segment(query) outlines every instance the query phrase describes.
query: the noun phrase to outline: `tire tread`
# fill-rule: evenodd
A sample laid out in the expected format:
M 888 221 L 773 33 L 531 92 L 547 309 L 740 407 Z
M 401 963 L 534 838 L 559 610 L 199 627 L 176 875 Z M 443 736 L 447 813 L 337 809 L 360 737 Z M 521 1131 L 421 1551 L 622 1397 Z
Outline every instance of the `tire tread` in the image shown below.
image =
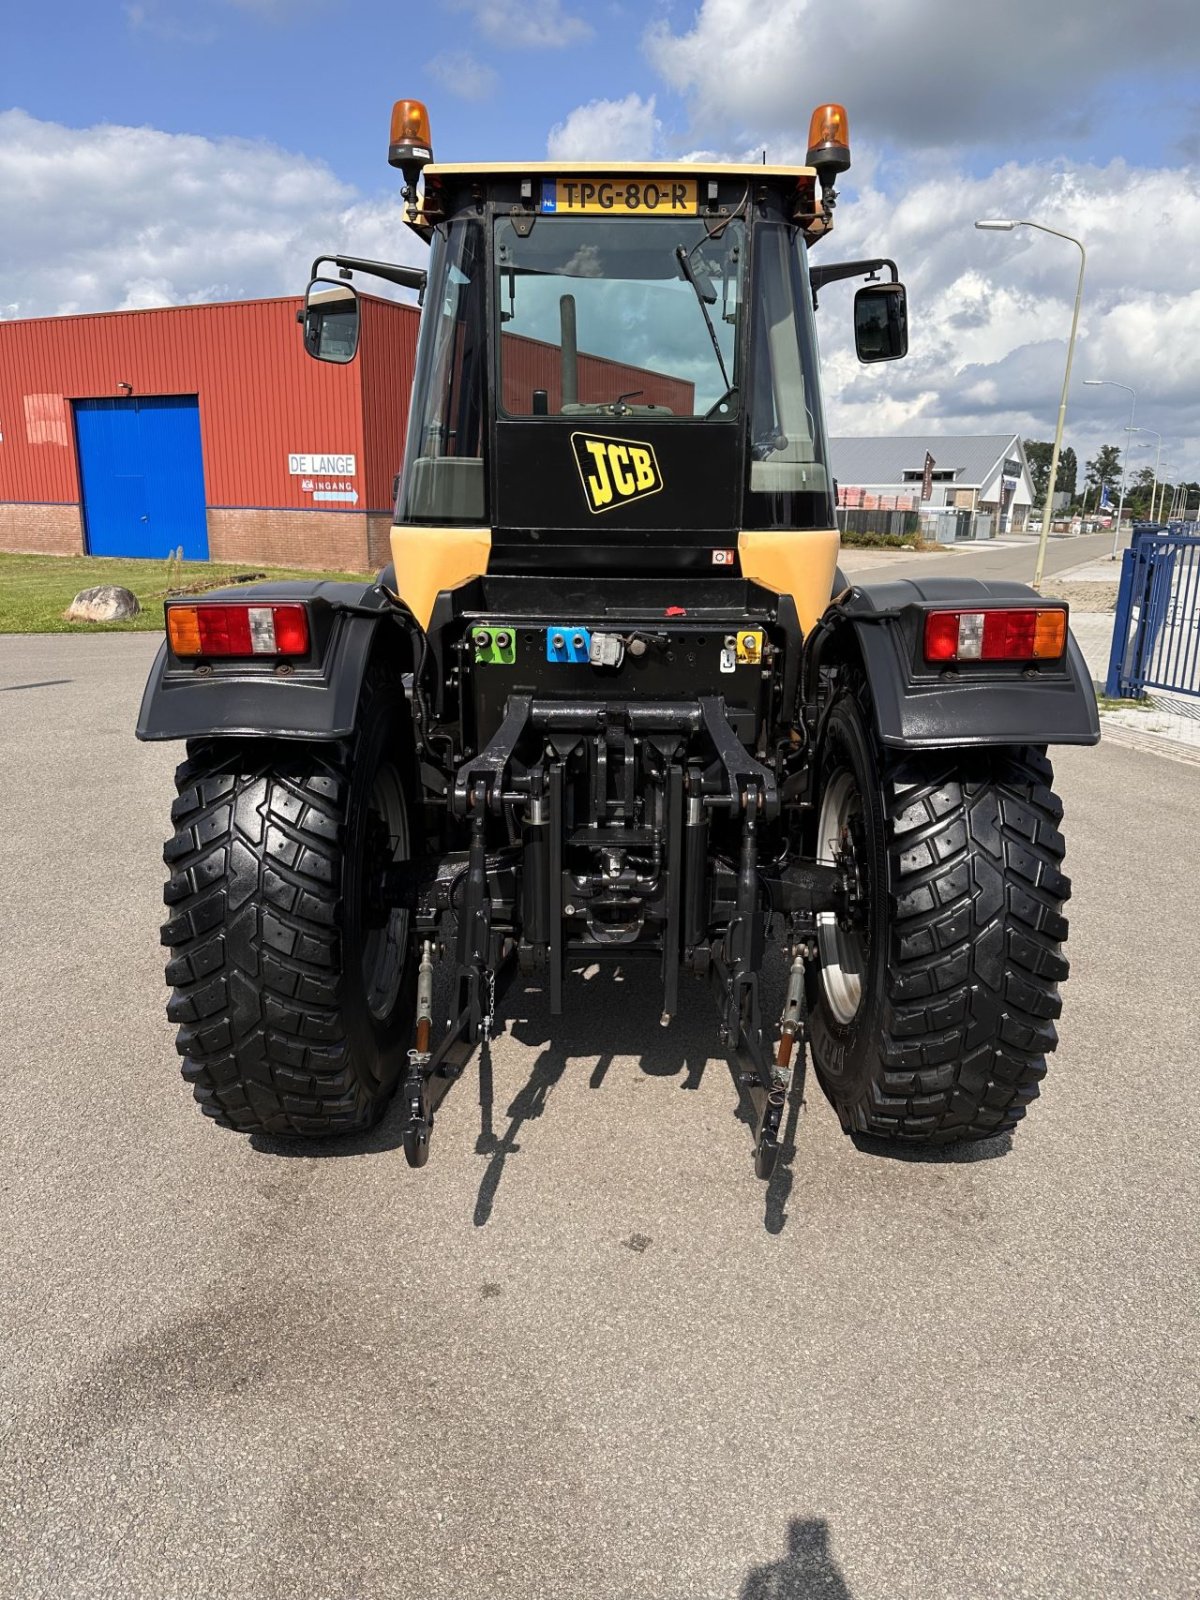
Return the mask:
M 341 1017 L 341 855 L 348 754 L 342 747 L 290 756 L 274 747 L 235 751 L 217 746 L 193 752 L 177 772 L 172 835 L 163 850 L 170 874 L 163 893 L 169 913 L 161 938 L 171 952 L 165 974 L 173 990 L 167 1015 L 176 1025 L 182 1073 L 203 1113 L 219 1124 L 245 1133 L 334 1134 L 356 1131 L 373 1121 L 380 1087 L 367 1062 L 352 1060 Z
M 885 1070 L 862 1110 L 862 1131 L 902 1139 L 945 1140 L 989 1137 L 1016 1125 L 1038 1093 L 1047 1054 L 1057 1046 L 1058 988 L 1069 967 L 1059 948 L 1067 928 L 1059 909 L 1071 892 L 1061 866 L 1066 848 L 1059 827 L 1063 806 L 1053 791 L 1050 762 L 1037 751 L 1025 749 L 970 763 L 964 778 L 962 757 L 920 758 L 901 765 L 890 779 L 888 801 L 894 918 L 883 1046 Z
M 1062 803 L 1054 791 L 1051 763 L 1040 749 L 1026 747 L 986 752 L 941 752 L 879 759 L 888 879 L 884 994 L 875 1066 L 855 1090 L 816 1069 L 847 1131 L 907 1142 L 937 1144 L 989 1138 L 1014 1128 L 1039 1092 L 1048 1054 L 1057 1047 L 1058 987 L 1070 970 L 1061 948 L 1068 926 L 1061 909 L 1072 892 L 1063 866 Z

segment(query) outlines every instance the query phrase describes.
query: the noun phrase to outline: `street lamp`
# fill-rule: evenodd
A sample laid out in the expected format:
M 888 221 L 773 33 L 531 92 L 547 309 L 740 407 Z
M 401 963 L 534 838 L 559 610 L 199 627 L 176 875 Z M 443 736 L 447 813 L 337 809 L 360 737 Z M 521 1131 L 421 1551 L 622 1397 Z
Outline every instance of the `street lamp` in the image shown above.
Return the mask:
M 1158 489 L 1159 469 L 1161 460 L 1162 438 L 1161 434 L 1144 426 L 1130 427 L 1126 431 L 1130 433 L 1150 433 L 1158 440 L 1150 512 L 1150 520 L 1154 522 L 1154 507 Z
M 1156 511 L 1152 518 L 1156 522 L 1169 521 L 1169 514 L 1164 516 L 1166 505 L 1166 490 L 1169 486 L 1173 488 L 1170 476 L 1175 470 L 1174 465 L 1168 461 L 1163 461 L 1159 469 L 1161 480 L 1158 491 L 1158 502 Z
M 1078 323 L 1087 253 L 1082 242 L 1072 236 L 1027 219 L 988 219 L 974 222 L 977 229 L 991 231 L 1011 231 L 1018 226 L 1029 227 L 1064 239 L 1080 248 L 1081 259 L 1068 346 L 1062 392 L 1055 433 L 1045 505 L 1042 518 L 1038 550 L 1032 587 L 1038 591 L 1041 585 L 1061 447 L 1073 355 Z
M 1122 463 L 1120 497 L 1112 550 L 1110 559 L 1116 561 L 1121 528 L 1125 495 L 1128 448 L 1122 452 Z M 1132 395 L 1127 432 L 1132 430 L 1136 400 L 1136 393 L 1132 387 L 1112 380 L 1083 380 L 1085 386 L 1112 386 L 1121 388 Z

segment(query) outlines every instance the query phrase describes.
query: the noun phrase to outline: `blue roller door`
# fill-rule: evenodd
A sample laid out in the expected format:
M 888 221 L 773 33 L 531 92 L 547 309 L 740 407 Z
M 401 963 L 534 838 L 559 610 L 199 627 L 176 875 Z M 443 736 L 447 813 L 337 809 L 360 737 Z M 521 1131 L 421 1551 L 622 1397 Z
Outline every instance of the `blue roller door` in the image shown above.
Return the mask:
M 145 397 L 75 401 L 75 418 L 88 553 L 92 555 L 163 558 L 182 545 L 185 560 L 207 560 L 208 550 L 198 399 L 194 396 Z

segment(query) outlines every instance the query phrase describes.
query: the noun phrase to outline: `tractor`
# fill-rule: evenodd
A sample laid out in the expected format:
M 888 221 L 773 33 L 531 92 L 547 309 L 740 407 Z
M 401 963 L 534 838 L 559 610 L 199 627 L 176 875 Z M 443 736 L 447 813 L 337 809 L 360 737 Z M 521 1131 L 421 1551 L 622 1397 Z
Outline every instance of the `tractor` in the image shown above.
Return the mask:
M 367 1130 L 395 1098 L 406 1161 L 426 1164 L 438 1104 L 481 1046 L 500 1029 L 508 985 L 537 985 L 560 1016 L 582 970 L 613 963 L 660 986 L 665 1028 L 699 983 L 712 990 L 718 1032 L 750 1111 L 755 1172 L 771 1175 L 796 1068 L 807 1056 L 846 1133 L 927 1146 L 989 1138 L 1012 1129 L 1036 1096 L 1056 1034 L 1069 884 L 1047 746 L 1098 741 L 1096 698 L 1062 604 L 1018 583 L 935 577 L 857 584 L 843 578 L 814 322 L 827 285 L 857 278 L 852 323 L 860 363 L 890 362 L 908 351 L 907 295 L 892 260 L 810 261 L 830 233 L 850 146 L 845 109 L 827 104 L 813 115 L 807 165 L 434 161 L 426 107 L 403 99 L 393 110 L 389 159 L 401 172 L 406 222 L 429 247 L 425 268 L 338 255 L 318 258 L 299 320 L 305 351 L 320 362 L 354 361 L 361 332 L 357 277 L 417 291 L 423 309 L 389 563 L 374 582 L 274 582 L 173 599 L 139 716 L 139 738 L 187 740 L 166 852 L 170 1004 L 185 1076 L 205 1115 L 240 1132 L 315 1139 Z

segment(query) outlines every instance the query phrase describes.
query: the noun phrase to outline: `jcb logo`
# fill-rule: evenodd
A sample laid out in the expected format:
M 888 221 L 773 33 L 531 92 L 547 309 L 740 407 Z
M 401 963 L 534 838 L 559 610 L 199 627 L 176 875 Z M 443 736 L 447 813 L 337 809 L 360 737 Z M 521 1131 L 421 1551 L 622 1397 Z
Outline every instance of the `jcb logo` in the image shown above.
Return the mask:
M 642 442 L 572 432 L 571 440 L 590 509 L 595 514 L 660 491 L 663 483 L 653 448 Z

